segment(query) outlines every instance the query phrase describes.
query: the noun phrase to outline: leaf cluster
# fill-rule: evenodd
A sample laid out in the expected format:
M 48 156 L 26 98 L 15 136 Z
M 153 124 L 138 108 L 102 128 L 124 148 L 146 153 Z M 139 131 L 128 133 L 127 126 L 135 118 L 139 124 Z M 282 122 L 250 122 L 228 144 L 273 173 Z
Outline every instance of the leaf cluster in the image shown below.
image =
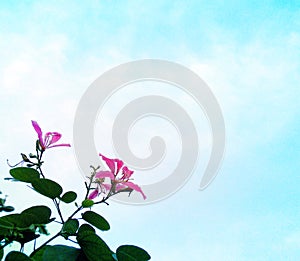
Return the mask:
M 30 167 L 18 167 L 10 170 L 10 174 L 15 182 L 16 181 L 27 183 L 32 189 L 53 201 L 59 215 L 61 227 L 60 230 L 45 243 L 36 248 L 28 256 L 23 252 L 24 246 L 27 242 L 35 241 L 35 245 L 38 238 L 42 235 L 49 235 L 46 226 L 55 220 L 49 207 L 43 205 L 39 205 L 28 208 L 17 214 L 11 214 L 0 217 L 0 261 L 4 255 L 3 249 L 12 242 L 16 242 L 20 243 L 21 247 L 20 251 L 11 251 L 5 256 L 5 261 L 24 261 L 28 260 L 39 261 L 48 261 L 61 260 L 76 261 L 80 260 L 85 261 L 146 261 L 151 259 L 150 255 L 143 249 L 139 247 L 131 245 L 123 245 L 117 248 L 115 252 L 111 250 L 104 240 L 96 233 L 96 230 L 107 231 L 110 229 L 110 225 L 106 219 L 99 214 L 90 209 L 94 203 L 93 201 L 85 198 L 79 206 L 75 201 L 78 198 L 76 192 L 72 191 L 63 192 L 63 188 L 56 182 L 50 179 L 45 178 L 38 170 Z M 60 209 L 60 202 L 68 204 L 75 202 L 76 210 L 68 218 L 64 219 Z M 50 245 L 51 242 L 58 237 L 62 237 L 75 243 L 77 247 L 73 247 L 66 245 Z M 106 198 L 97 203 L 106 203 Z M 80 217 L 76 216 L 79 212 L 82 212 Z

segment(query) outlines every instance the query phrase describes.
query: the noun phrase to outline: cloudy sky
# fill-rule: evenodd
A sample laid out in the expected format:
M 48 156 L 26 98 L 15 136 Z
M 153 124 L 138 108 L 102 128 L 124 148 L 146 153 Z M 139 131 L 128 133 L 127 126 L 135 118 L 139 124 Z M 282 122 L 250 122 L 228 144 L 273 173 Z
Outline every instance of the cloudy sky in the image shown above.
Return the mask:
M 218 176 L 204 192 L 198 190 L 203 170 L 209 154 L 209 129 L 202 111 L 182 94 L 171 91 L 163 94 L 183 104 L 195 122 L 201 143 L 200 156 L 193 175 L 183 188 L 172 196 L 160 202 L 143 206 L 124 205 L 112 202 L 110 206 L 102 206 L 97 209 L 110 221 L 112 230 L 101 235 L 113 249 L 122 244 L 130 243 L 144 247 L 151 255 L 153 260 L 167 261 L 176 260 L 299 260 L 300 236 L 300 134 L 299 106 L 300 90 L 300 4 L 296 1 L 217 1 L 108 1 L 65 1 L 57 3 L 49 1 L 1 1 L 0 6 L 0 109 L 2 124 L 0 149 L 1 191 L 9 196 L 8 200 L 19 212 L 32 204 L 52 204 L 45 199 L 21 184 L 11 183 L 2 179 L 8 175 L 7 158 L 13 163 L 18 161 L 20 152 L 28 153 L 33 151 L 36 135 L 31 126 L 31 119 L 37 120 L 45 131 L 58 131 L 63 133 L 63 142 L 73 142 L 73 124 L 77 106 L 82 96 L 92 82 L 104 72 L 120 64 L 134 60 L 149 58 L 163 59 L 179 63 L 197 73 L 210 87 L 222 109 L 226 127 L 226 152 Z M 45 171 L 54 179 L 59 179 L 64 188 L 77 190 L 80 195 L 84 194 L 83 179 L 72 147 L 55 149 L 47 151 Z M 149 86 L 143 91 L 137 92 L 132 85 L 127 92 L 120 92 L 108 102 L 105 110 L 95 125 L 95 141 L 98 150 L 112 156 L 113 151 L 110 146 L 111 125 L 117 110 L 131 98 L 149 94 Z M 156 127 L 150 130 L 140 122 L 130 136 L 134 152 L 144 156 L 149 152 L 139 131 L 149 136 L 154 135 L 157 129 L 162 136 L 167 133 L 166 144 L 172 146 L 180 144 L 176 132 L 160 119 L 156 123 L 153 117 L 148 124 Z M 165 158 L 168 162 L 142 182 L 148 183 L 166 176 L 166 172 L 174 166 L 180 153 L 171 148 Z M 64 210 L 66 214 L 72 211 L 71 207 Z M 154 95 L 159 88 L 153 85 Z M 173 134 L 176 141 L 168 141 Z

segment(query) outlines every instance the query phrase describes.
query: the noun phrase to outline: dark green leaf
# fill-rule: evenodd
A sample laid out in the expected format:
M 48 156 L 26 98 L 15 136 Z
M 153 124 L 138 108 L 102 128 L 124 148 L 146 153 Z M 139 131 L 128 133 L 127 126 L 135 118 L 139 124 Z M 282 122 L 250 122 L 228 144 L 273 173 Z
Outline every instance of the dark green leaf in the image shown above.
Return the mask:
M 72 220 L 68 220 L 63 226 L 62 230 L 62 234 L 63 234 L 65 238 L 69 238 L 67 237 L 70 236 L 75 235 L 77 230 L 79 226 L 79 223 L 77 219 L 70 219 Z
M 51 211 L 48 207 L 42 206 L 35 206 L 25 210 L 20 214 L 12 214 L 0 217 L 0 235 L 5 237 L 9 237 L 13 241 L 17 241 L 23 244 L 33 240 L 40 236 L 36 233 L 36 228 L 41 233 L 47 234 L 47 231 L 43 223 L 49 223 L 49 219 Z
M 80 253 L 80 249 L 79 249 L 72 247 L 61 245 L 55 245 L 53 246 L 48 246 L 45 250 L 43 254 L 43 261 L 64 261 L 68 260 L 73 261 L 77 260 L 78 257 Z
M 14 240 L 18 242 L 22 245 L 35 239 L 39 237 L 40 235 L 34 233 L 36 232 L 30 231 L 23 231 L 19 233 L 19 234 Z
M 30 256 L 33 260 L 38 261 L 63 261 L 68 260 L 73 261 L 78 260 L 83 261 L 87 261 L 87 259 L 81 258 L 82 256 L 82 251 L 79 249 L 72 247 L 61 245 L 57 245 L 51 246 L 47 245 L 42 248 L 36 252 L 33 252 Z
M 10 206 L 5 206 L 1 209 L 6 212 L 10 212 L 14 211 L 14 207 Z
M 19 181 L 25 182 L 29 182 L 30 183 L 38 179 L 39 179 L 40 175 L 38 171 L 34 169 L 30 168 L 23 167 L 19 167 L 10 170 L 10 175 L 14 178 Z
M 43 257 L 44 251 L 47 249 L 45 248 L 51 247 L 47 245 L 43 247 L 42 248 L 37 250 L 36 252 L 36 250 L 30 254 L 30 256 L 33 260 L 38 261 L 43 261 Z
M 105 218 L 104 218 L 100 215 L 92 211 L 87 211 L 82 214 L 82 218 L 89 223 L 99 229 L 103 231 L 106 231 L 110 229 L 110 225 L 109 224 L 106 220 Z
M 62 192 L 62 188 L 59 184 L 54 181 L 47 179 L 37 179 L 39 180 L 34 180 L 32 183 L 33 188 L 38 192 L 43 195 L 52 199 L 59 197 Z
M 49 235 L 49 233 L 47 229 L 46 230 L 46 225 L 38 225 L 38 231 L 40 234 Z
M 26 218 L 23 215 L 23 217 L 19 214 L 8 214 L 10 215 L 2 216 L 0 219 L 0 226 L 7 227 L 9 223 L 11 226 L 11 228 L 16 227 L 21 228 L 25 228 L 29 227 L 32 223 Z
M 12 229 L 8 229 L 0 227 L 0 241 L 1 241 L 6 237 L 10 235 L 11 235 L 12 231 Z
M 85 208 L 89 208 L 93 206 L 94 204 L 93 200 L 87 199 L 82 202 L 82 207 Z
M 131 245 L 123 245 L 118 248 L 116 252 L 118 261 L 147 261 L 151 259 L 150 255 L 143 249 L 139 247 Z
M 28 256 L 23 253 L 16 251 L 12 251 L 6 256 L 5 261 L 29 261 L 32 259 L 28 257 Z
M 49 223 L 51 214 L 51 209 L 45 206 L 34 206 L 25 210 L 20 214 L 22 215 L 26 214 L 24 215 L 30 216 L 32 224 L 45 224 Z
M 77 261 L 91 261 L 89 260 L 88 260 L 86 256 L 82 250 L 80 250 L 80 253 L 76 260 Z
M 114 261 L 114 259 L 112 256 L 113 253 L 102 239 L 93 232 L 89 231 L 83 231 L 85 232 L 78 233 L 77 240 L 81 248 L 85 254 L 88 259 L 89 260 L 110 261 Z
M 60 199 L 62 201 L 66 203 L 70 203 L 76 200 L 77 196 L 77 194 L 76 193 L 72 191 L 69 191 L 65 193 Z
M 86 231 L 89 231 L 95 233 L 95 229 L 91 226 L 88 224 L 82 224 L 79 228 L 78 233 L 82 233 Z
M 5 216 L 1 217 L 0 218 L 0 235 L 2 231 L 1 230 L 2 228 L 6 228 L 11 229 L 15 226 L 14 225 L 11 221 L 10 219 Z
M 0 249 L 0 260 L 2 260 L 4 253 L 3 249 Z
M 0 218 L 0 236 L 8 237 L 13 241 L 17 241 L 21 243 L 21 244 L 26 243 L 33 240 L 39 236 L 39 235 L 35 234 L 36 229 L 34 225 L 32 225 L 30 219 L 19 214 L 12 214 L 10 215 L 4 216 Z

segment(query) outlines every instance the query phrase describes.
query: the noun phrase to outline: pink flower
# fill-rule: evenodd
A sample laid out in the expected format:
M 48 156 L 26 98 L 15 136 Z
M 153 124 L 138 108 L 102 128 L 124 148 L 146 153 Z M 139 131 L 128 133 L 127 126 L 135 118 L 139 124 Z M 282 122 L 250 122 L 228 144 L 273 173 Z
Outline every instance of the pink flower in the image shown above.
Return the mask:
M 62 136 L 60 133 L 54 132 L 47 132 L 43 139 L 43 134 L 41 129 L 37 122 L 36 121 L 32 121 L 32 124 L 35 130 L 38 135 L 39 142 L 41 146 L 42 150 L 46 150 L 48 148 L 56 147 L 60 146 L 64 146 L 71 147 L 71 145 L 69 144 L 61 144 L 51 145 L 57 142 L 61 137 Z
M 145 200 L 147 198 L 146 197 L 141 188 L 137 185 L 130 181 L 131 177 L 134 172 L 134 171 L 128 169 L 128 167 L 124 165 L 123 161 L 122 161 L 118 159 L 110 159 L 101 154 L 99 154 L 106 163 L 106 164 L 110 170 L 111 171 L 100 171 L 96 173 L 95 178 L 99 179 L 103 181 L 105 178 L 109 178 L 111 181 L 111 186 L 115 191 L 114 190 L 115 193 L 123 191 L 134 190 L 138 192 L 142 195 Z M 110 185 L 106 184 L 100 183 L 104 186 L 108 186 Z M 107 189 L 108 187 L 104 188 Z M 122 169 L 122 174 L 121 172 Z
M 92 200 L 93 199 L 97 197 L 99 193 L 99 191 L 97 187 L 88 197 L 88 199 Z
M 100 193 L 105 193 L 109 192 L 111 188 L 111 184 L 104 184 L 104 180 L 106 179 L 103 178 L 101 179 L 97 179 L 95 183 L 97 183 L 97 186 L 93 191 L 88 197 L 88 199 L 92 200 L 93 199 L 97 197 Z

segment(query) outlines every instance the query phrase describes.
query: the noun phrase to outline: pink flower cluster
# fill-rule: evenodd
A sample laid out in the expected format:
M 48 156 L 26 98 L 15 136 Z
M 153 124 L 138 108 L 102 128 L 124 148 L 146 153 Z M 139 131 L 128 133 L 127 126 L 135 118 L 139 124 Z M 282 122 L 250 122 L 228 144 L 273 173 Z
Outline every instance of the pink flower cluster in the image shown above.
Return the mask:
M 109 169 L 109 171 L 100 171 L 95 174 L 95 183 L 97 184 L 97 188 L 89 195 L 88 199 L 93 199 L 97 197 L 100 193 L 104 193 L 111 192 L 114 194 L 124 191 L 132 191 L 134 190 L 138 192 L 142 195 L 144 199 L 147 199 L 141 188 L 137 185 L 130 181 L 132 175 L 134 171 L 130 170 L 127 166 L 125 166 L 122 160 L 118 159 L 110 159 L 101 154 L 99 154 L 105 162 Z M 108 183 L 105 183 L 106 179 L 110 179 Z
M 134 172 L 124 165 L 123 161 L 119 159 L 110 159 L 101 154 L 99 154 L 105 162 L 109 169 L 109 171 L 100 171 L 95 174 L 94 178 L 94 182 L 97 186 L 95 190 L 87 197 L 92 200 L 102 193 L 109 193 L 112 195 L 122 192 L 131 192 L 134 190 L 138 192 L 146 199 L 146 197 L 141 188 L 129 180 L 132 180 L 131 176 Z M 47 132 L 44 136 L 40 127 L 37 122 L 32 120 L 32 124 L 38 136 L 39 143 L 41 147 L 42 151 L 44 151 L 49 148 L 64 146 L 70 147 L 70 144 L 54 144 L 60 139 L 62 135 L 57 132 Z M 108 178 L 109 182 L 106 182 Z

